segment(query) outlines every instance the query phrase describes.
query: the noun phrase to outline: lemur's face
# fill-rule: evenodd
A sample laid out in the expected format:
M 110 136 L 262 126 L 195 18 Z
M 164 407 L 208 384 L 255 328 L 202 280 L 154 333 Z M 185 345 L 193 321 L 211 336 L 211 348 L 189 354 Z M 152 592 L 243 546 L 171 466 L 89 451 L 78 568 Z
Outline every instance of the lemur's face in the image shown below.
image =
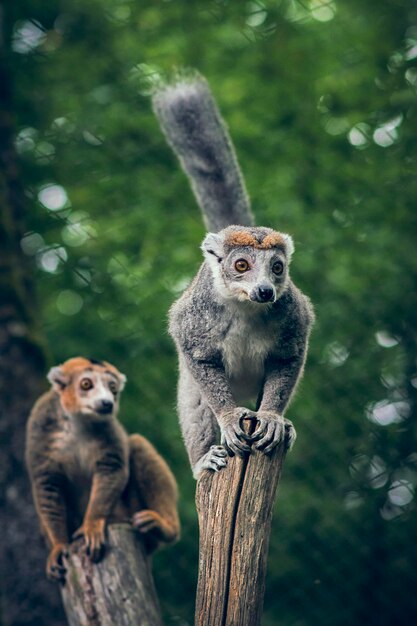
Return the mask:
M 292 241 L 289 236 L 263 228 L 230 227 L 217 234 L 208 234 L 203 243 L 203 250 L 213 272 L 215 286 L 222 297 L 235 299 L 239 301 L 247 301 L 261 305 L 271 304 L 277 300 L 285 289 L 288 279 L 289 262 L 293 249 Z
M 273 250 L 255 250 L 247 247 L 234 250 L 219 264 L 223 283 L 231 296 L 241 300 L 247 300 L 261 304 L 273 303 L 280 295 L 288 274 L 287 262 L 284 254 Z
M 62 365 L 52 368 L 47 377 L 59 395 L 62 407 L 67 415 L 96 421 L 105 420 L 117 414 L 120 394 L 124 386 L 126 379 L 115 367 L 106 362 L 86 359 L 81 356 L 67 361 Z

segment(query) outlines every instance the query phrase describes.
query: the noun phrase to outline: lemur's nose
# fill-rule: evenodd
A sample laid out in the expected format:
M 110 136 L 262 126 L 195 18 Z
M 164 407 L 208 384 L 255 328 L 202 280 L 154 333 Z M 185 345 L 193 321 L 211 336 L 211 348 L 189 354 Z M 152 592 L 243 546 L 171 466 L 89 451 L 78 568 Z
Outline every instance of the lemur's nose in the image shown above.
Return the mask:
M 259 301 L 264 302 L 269 302 L 274 299 L 274 293 L 272 288 L 265 286 L 259 286 L 258 291 Z
M 108 400 L 104 399 L 106 400 L 101 400 L 97 405 L 96 409 L 98 413 L 103 414 L 108 414 L 112 412 L 113 408 L 113 402 L 110 400 Z

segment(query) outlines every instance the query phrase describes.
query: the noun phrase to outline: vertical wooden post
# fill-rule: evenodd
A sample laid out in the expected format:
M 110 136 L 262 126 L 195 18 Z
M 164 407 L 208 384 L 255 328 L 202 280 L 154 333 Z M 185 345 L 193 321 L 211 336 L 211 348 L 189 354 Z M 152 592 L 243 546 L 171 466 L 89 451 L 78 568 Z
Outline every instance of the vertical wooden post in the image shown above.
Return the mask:
M 197 592 L 195 626 L 260 626 L 265 588 L 266 567 L 273 505 L 285 455 L 285 447 L 282 443 L 269 456 L 254 449 L 246 458 L 234 457 L 228 460 L 228 467 L 216 473 L 208 470 L 203 473 L 197 485 L 196 500 L 200 530 L 199 572 Z
M 67 572 L 65 584 L 62 588 L 62 597 L 69 626 L 163 626 L 152 575 L 150 558 L 146 553 L 143 542 L 137 531 L 127 524 L 113 524 L 108 529 L 108 543 L 104 560 L 94 565 L 85 555 L 81 540 L 71 544 L 69 557 L 66 561 Z

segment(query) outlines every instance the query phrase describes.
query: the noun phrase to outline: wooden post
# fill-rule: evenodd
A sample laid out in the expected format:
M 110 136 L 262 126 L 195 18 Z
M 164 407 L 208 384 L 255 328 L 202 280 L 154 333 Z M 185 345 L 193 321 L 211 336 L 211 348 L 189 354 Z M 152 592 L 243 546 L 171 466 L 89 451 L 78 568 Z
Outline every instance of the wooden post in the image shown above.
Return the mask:
M 78 540 L 70 545 L 70 554 L 66 562 L 67 572 L 65 584 L 62 588 L 62 597 L 69 626 L 163 626 L 151 571 L 151 559 L 146 553 L 143 542 L 137 531 L 127 524 L 113 524 L 108 529 L 108 542 L 104 559 L 97 564 L 93 564 L 84 553 L 82 540 Z
M 200 530 L 199 572 L 197 592 L 195 626 L 260 626 L 265 588 L 266 567 L 273 505 L 285 455 L 285 445 L 280 445 L 268 456 L 254 449 L 246 458 L 235 457 L 229 458 L 228 466 L 217 473 L 208 470 L 203 473 L 197 485 L 196 500 Z

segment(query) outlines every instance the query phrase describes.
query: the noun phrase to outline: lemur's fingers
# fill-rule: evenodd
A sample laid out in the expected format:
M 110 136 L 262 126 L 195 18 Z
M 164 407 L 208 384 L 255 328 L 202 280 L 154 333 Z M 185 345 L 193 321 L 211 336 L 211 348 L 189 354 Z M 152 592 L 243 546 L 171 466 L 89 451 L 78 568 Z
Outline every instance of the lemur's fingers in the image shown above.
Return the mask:
M 225 445 L 227 449 L 231 451 L 239 456 L 243 456 L 246 452 L 250 452 L 250 448 L 245 442 L 240 440 L 237 434 L 235 425 L 229 425 L 224 428 L 223 432 Z
M 104 535 L 100 532 L 94 532 L 89 539 L 89 543 L 88 552 L 92 562 L 96 563 L 96 562 L 100 561 L 104 553 Z
M 227 458 L 228 454 L 224 446 L 211 446 L 202 465 L 202 469 L 210 469 L 216 471 L 218 471 L 227 465 Z
M 282 420 L 270 420 L 268 423 L 266 432 L 264 435 L 255 446 L 258 450 L 262 450 L 263 452 L 268 453 L 275 447 L 279 444 L 282 439 L 283 434 L 284 430 L 284 425 Z
M 267 432 L 262 440 L 258 443 L 256 447 L 261 450 L 266 454 L 270 453 L 283 439 L 285 431 L 284 422 L 281 418 L 280 420 L 275 420 L 270 422 L 271 426 L 268 426 Z
M 156 520 L 149 520 L 148 522 L 144 522 L 139 525 L 136 525 L 136 528 L 142 533 L 146 533 L 155 528 L 159 528 L 159 525 Z
M 85 551 L 92 561 L 93 562 L 98 562 L 103 556 L 105 544 L 105 519 L 101 518 L 99 519 L 86 521 L 73 535 L 73 539 L 83 537 L 85 544 Z
M 222 460 L 221 462 L 217 463 L 216 463 L 213 461 L 209 462 L 205 465 L 204 469 L 210 469 L 216 472 L 220 471 L 220 469 L 221 469 L 227 465 L 226 461 Z
M 221 457 L 227 457 L 227 453 L 223 446 L 214 445 L 210 447 L 210 456 Z
M 263 451 L 264 454 L 268 454 L 280 443 L 281 439 L 281 437 L 277 438 L 274 438 L 271 443 L 264 448 Z
M 274 438 L 276 429 L 276 423 L 272 421 L 266 422 L 266 430 L 262 437 L 258 441 L 256 445 L 255 444 L 256 449 L 263 451 L 265 447 L 269 445 Z
M 295 429 L 291 421 L 286 419 L 284 420 L 285 426 L 285 443 L 287 450 L 291 450 L 291 449 L 295 442 L 297 437 L 297 434 Z
M 134 513 L 132 520 L 133 526 L 143 533 L 147 533 L 154 528 L 162 528 L 162 521 L 159 515 L 155 511 L 149 510 L 142 510 Z
M 252 442 L 254 442 L 260 440 L 264 435 L 268 427 L 268 421 L 263 418 L 258 418 L 258 424 L 256 429 L 252 435 L 248 436 L 248 439 Z
M 67 570 L 63 564 L 63 556 L 67 556 L 67 548 L 64 544 L 60 544 L 52 548 L 47 560 L 46 571 L 47 577 L 51 580 L 56 582 L 65 583 L 65 575 Z
M 67 570 L 64 567 L 60 566 L 51 566 L 47 568 L 46 572 L 48 579 L 54 582 L 64 583 Z

